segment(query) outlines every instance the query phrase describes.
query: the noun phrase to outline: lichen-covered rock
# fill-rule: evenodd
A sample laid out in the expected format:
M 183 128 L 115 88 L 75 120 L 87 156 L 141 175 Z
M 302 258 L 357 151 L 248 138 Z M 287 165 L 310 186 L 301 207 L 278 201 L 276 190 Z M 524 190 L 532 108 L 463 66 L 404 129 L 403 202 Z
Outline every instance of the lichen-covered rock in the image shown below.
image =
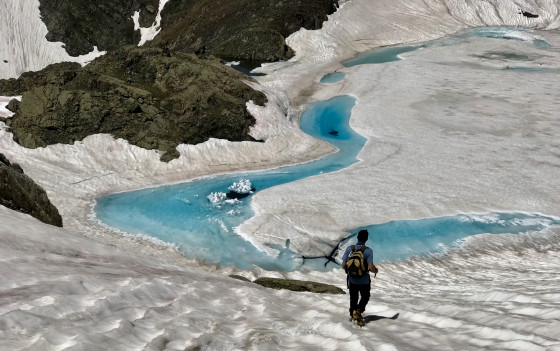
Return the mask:
M 0 153 L 0 205 L 4 206 L 13 210 L 28 214 L 40 220 L 45 223 L 61 227 L 63 223 L 60 215 L 57 209 L 49 200 L 45 191 L 30 178 L 25 175 L 21 167 L 17 164 L 12 164 L 4 155 Z
M 338 287 L 332 285 L 308 281 L 290 280 L 286 279 L 270 278 L 259 278 L 254 281 L 255 283 L 268 288 L 279 289 L 284 289 L 294 291 L 311 292 L 316 293 L 339 294 L 345 294 L 344 290 Z
M 64 65 L 50 66 L 45 70 L 31 74 L 36 79 L 27 82 L 28 76 L 9 82 L 11 86 L 17 86 L 25 91 L 13 117 L 6 122 L 13 132 L 15 141 L 28 148 L 36 148 L 58 143 L 70 144 L 93 134 L 107 133 L 141 147 L 163 151 L 162 161 L 168 161 L 180 155 L 174 148 L 180 144 L 197 144 L 212 138 L 226 139 L 232 141 L 250 141 L 254 140 L 248 133 L 255 120 L 246 109 L 246 103 L 251 100 L 258 104 L 265 104 L 266 95 L 252 89 L 242 81 L 250 78 L 222 64 L 216 59 L 201 59 L 191 54 L 173 54 L 154 48 L 140 48 L 131 46 L 108 53 L 84 67 Z

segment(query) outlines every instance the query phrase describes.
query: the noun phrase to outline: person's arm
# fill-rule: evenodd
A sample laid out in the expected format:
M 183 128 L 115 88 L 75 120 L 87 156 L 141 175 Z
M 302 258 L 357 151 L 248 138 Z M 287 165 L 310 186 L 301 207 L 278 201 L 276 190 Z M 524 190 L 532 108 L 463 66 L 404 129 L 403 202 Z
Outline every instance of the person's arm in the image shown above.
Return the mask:
M 374 278 L 375 278 L 378 271 L 377 267 L 373 264 L 373 251 L 370 249 L 369 249 L 367 261 L 368 261 L 368 271 L 374 273 Z
M 378 269 L 373 263 L 369 263 L 368 266 L 368 270 L 373 273 L 376 274 L 378 273 Z

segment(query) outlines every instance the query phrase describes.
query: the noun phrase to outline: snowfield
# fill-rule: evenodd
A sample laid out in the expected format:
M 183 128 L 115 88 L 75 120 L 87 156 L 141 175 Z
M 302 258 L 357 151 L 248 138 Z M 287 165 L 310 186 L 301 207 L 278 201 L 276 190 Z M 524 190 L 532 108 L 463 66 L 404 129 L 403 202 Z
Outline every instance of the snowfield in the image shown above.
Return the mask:
M 38 0 L 1 0 L 0 5 L 0 44 L 0 79 L 17 78 L 24 72 L 41 70 L 50 64 L 65 61 L 77 62 L 84 65 L 106 52 L 99 52 L 96 47 L 89 54 L 76 57 L 69 56 L 63 47 L 63 43 L 48 42 L 45 37 L 48 32 L 45 24 L 41 21 Z
M 347 321 L 347 295 L 331 295 L 269 290 L 254 284 L 229 278 L 221 272 L 211 272 L 171 260 L 164 252 L 156 258 L 101 244 L 78 233 L 45 225 L 25 215 L 0 208 L 0 252 L 3 279 L 0 283 L 0 350 L 141 350 L 277 350 L 294 349 L 317 350 L 558 350 L 559 285 L 560 253 L 557 246 L 560 230 L 550 231 L 540 235 L 494 236 L 468 242 L 465 249 L 441 259 L 421 260 L 403 264 L 380 264 L 380 273 L 374 283 L 372 300 L 366 312 L 368 324 L 362 329 Z M 315 274 L 295 273 L 294 278 L 321 280 L 345 287 L 341 272 Z
M 299 131 L 298 118 L 306 103 L 348 93 L 358 99 L 351 118 L 352 128 L 369 139 L 359 156 L 362 161 L 346 169 L 258 192 L 252 202 L 257 215 L 241 226 L 240 232 L 258 242 L 284 243 L 289 237 L 293 249 L 317 255 L 323 247 L 317 241 L 329 243 L 341 238 L 348 228 L 393 220 L 496 211 L 526 211 L 560 217 L 560 154 L 557 86 L 560 62 L 559 1 L 535 1 L 347 0 L 319 31 L 299 31 L 287 39 L 298 55 L 288 62 L 267 65 L 259 70 L 268 74 L 257 79 L 271 102 L 265 107 L 247 105 L 258 121 L 251 134 L 266 143 L 232 143 L 221 140 L 178 147 L 181 157 L 167 164 L 159 162 L 159 152 L 143 150 L 106 135 L 95 135 L 73 145 L 56 145 L 32 150 L 19 147 L 0 121 L 0 151 L 44 188 L 63 216 L 65 229 L 45 225 L 28 216 L 0 207 L 0 350 L 384 350 L 560 350 L 560 228 L 524 235 L 481 235 L 469 238 L 460 248 L 441 256 L 396 263 L 381 263 L 366 315 L 367 325 L 362 330 L 347 321 L 348 296 L 275 291 L 227 277 L 231 272 L 250 278 L 269 276 L 311 280 L 346 287 L 342 270 L 327 272 L 300 271 L 291 273 L 266 272 L 258 268 L 247 271 L 203 266 L 169 248 L 117 233 L 90 219 L 92 202 L 98 195 L 182 181 L 216 173 L 270 168 L 289 163 L 306 162 L 334 150 Z M 2 17 L 0 43 L 9 63 L 2 63 L 1 77 L 9 77 L 65 59 L 64 54 L 42 38 L 34 1 L 0 3 Z M 471 38 L 453 47 L 432 47 L 402 54 L 403 60 L 387 64 L 343 68 L 340 62 L 363 51 L 384 45 L 424 42 L 471 27 L 503 25 L 541 29 L 527 34 L 546 40 L 552 47 L 542 48 L 525 41 Z M 327 85 L 317 83 L 323 75 L 337 70 L 346 74 L 344 81 Z M 510 68 L 536 68 L 545 72 L 514 71 Z M 537 14 L 538 18 L 524 17 L 521 11 Z M 523 60 L 510 58 L 512 53 L 523 56 Z

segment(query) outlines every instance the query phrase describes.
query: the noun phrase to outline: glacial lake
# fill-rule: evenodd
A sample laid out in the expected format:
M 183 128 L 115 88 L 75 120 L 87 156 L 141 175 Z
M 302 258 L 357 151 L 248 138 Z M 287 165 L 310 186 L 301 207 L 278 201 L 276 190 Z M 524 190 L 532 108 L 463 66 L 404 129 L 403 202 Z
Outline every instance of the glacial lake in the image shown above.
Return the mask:
M 367 140 L 348 127 L 351 110 L 355 103 L 355 98 L 348 96 L 339 96 L 329 100 L 311 104 L 301 117 L 301 127 L 303 131 L 315 137 L 326 141 L 337 147 L 341 151 L 312 162 L 260 172 L 242 173 L 205 178 L 190 182 L 141 190 L 107 195 L 97 199 L 94 211 L 98 219 L 110 226 L 131 234 L 141 234 L 156 238 L 164 242 L 174 244 L 180 252 L 191 258 L 196 258 L 208 264 L 218 264 L 222 266 L 234 265 L 240 268 L 250 268 L 252 264 L 271 270 L 295 270 L 301 265 L 301 258 L 288 248 L 281 248 L 280 255 L 273 257 L 256 249 L 252 244 L 235 233 L 235 228 L 254 215 L 250 205 L 252 195 L 267 188 L 320 174 L 339 170 L 357 162 L 356 156 Z
M 268 188 L 305 178 L 342 169 L 357 162 L 357 156 L 367 140 L 350 129 L 349 122 L 355 99 L 349 96 L 338 96 L 326 101 L 311 103 L 301 117 L 300 124 L 302 130 L 316 138 L 326 141 L 338 148 L 338 152 L 312 162 L 265 171 L 240 173 L 204 178 L 184 183 L 128 192 L 107 195 L 97 199 L 94 209 L 96 216 L 102 223 L 132 235 L 145 235 L 173 245 L 187 257 L 197 259 L 207 264 L 216 264 L 220 266 L 235 266 L 245 270 L 256 265 L 268 270 L 292 271 L 304 267 L 320 270 L 340 267 L 328 258 L 303 259 L 300 253 L 292 251 L 288 240 L 285 246 L 270 246 L 278 251 L 277 255 L 271 256 L 261 251 L 235 232 L 236 228 L 254 215 L 250 203 L 253 194 Z M 367 228 L 371 234 L 367 245 L 374 248 L 376 262 L 405 260 L 413 256 L 424 256 L 438 253 L 446 248 L 456 246 L 469 236 L 485 233 L 494 234 L 519 234 L 540 231 L 547 227 L 560 225 L 559 219 L 538 214 L 505 213 L 469 214 L 414 220 L 396 221 L 351 229 L 346 238 L 340 239 L 342 245 L 355 241 L 355 233 L 361 229 Z M 346 68 L 360 64 L 381 64 L 400 60 L 400 54 L 435 45 L 452 45 L 472 37 L 480 37 L 510 40 L 524 40 L 522 30 L 507 28 L 478 28 L 421 45 L 381 48 L 365 53 L 343 63 Z M 331 83 L 344 79 L 344 73 L 329 73 L 320 82 Z M 545 48 L 549 44 L 542 40 L 534 40 L 532 44 Z M 526 71 L 536 71 L 528 67 Z

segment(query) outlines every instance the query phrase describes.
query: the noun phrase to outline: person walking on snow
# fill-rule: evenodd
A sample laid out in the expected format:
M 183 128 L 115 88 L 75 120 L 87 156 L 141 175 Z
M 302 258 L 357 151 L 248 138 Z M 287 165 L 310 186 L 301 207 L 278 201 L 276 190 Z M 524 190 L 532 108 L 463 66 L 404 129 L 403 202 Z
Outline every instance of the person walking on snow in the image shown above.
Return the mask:
M 365 245 L 369 235 L 368 231 L 364 229 L 359 231 L 357 238 L 357 245 L 348 246 L 342 258 L 342 267 L 348 275 L 347 282 L 350 298 L 350 306 L 349 311 L 352 319 L 356 320 L 359 326 L 363 326 L 364 324 L 362 313 L 364 312 L 370 297 L 371 283 L 369 272 L 377 274 L 378 270 L 373 263 L 373 251 Z

